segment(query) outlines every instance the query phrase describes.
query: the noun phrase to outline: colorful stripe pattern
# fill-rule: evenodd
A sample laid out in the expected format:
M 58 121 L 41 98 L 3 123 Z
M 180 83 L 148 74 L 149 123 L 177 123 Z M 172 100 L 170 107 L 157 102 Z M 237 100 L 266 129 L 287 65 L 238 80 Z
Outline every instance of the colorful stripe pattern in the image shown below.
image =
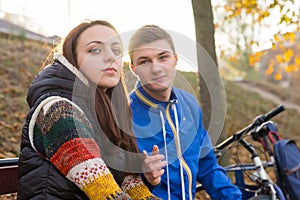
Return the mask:
M 132 175 L 126 176 L 121 186 L 122 190 L 129 194 L 133 200 L 146 200 L 150 199 L 152 200 L 159 199 L 154 196 L 144 184 L 140 176 L 136 177 L 134 177 Z
M 125 194 L 115 181 L 112 175 L 102 159 L 101 158 L 99 147 L 92 136 L 93 130 L 88 120 L 80 109 L 75 106 L 68 100 L 54 102 L 47 110 L 41 110 L 36 120 L 34 130 L 33 143 L 40 154 L 44 156 L 64 175 L 86 193 L 87 196 L 91 199 L 116 199 Z

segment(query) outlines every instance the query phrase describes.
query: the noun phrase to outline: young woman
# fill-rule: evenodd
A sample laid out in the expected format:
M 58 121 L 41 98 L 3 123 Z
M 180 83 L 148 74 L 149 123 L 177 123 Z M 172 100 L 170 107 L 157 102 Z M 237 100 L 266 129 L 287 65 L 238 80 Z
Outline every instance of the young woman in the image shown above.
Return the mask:
M 29 88 L 27 99 L 30 110 L 23 129 L 19 162 L 19 176 L 18 199 L 47 199 L 51 200 L 60 199 L 156 199 L 146 187 L 138 174 L 141 165 L 141 161 L 131 129 L 131 116 L 124 86 L 121 78 L 122 62 L 122 45 L 120 37 L 114 27 L 109 22 L 97 20 L 79 24 L 68 34 L 62 44 L 62 53 L 54 55 L 54 62 L 40 71 Z

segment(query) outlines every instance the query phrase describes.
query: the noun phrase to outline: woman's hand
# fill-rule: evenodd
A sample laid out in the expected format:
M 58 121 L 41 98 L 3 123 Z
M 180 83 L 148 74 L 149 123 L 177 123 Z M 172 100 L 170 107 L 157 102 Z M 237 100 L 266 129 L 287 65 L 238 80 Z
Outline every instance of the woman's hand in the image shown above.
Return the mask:
M 144 159 L 144 161 L 142 167 L 144 174 L 144 175 L 147 180 L 151 185 L 155 186 L 159 184 L 161 180 L 161 176 L 163 175 L 164 171 L 163 167 L 167 165 L 167 161 L 163 161 L 164 157 L 164 155 L 159 154 L 159 149 L 157 145 L 154 145 L 152 151 L 152 155 L 148 155 L 146 151 L 143 151 Z

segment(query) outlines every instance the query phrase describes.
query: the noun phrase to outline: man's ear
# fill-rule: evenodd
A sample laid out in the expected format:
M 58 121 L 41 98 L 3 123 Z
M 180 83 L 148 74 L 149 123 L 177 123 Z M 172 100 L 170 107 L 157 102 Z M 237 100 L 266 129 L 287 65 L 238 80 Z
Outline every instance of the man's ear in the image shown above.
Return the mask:
M 131 62 L 130 64 L 130 68 L 133 73 L 135 73 L 135 67 Z
M 176 53 L 174 53 L 175 61 L 176 59 L 176 65 L 178 61 L 178 57 Z
M 174 53 L 174 56 L 177 63 L 178 60 L 177 53 Z

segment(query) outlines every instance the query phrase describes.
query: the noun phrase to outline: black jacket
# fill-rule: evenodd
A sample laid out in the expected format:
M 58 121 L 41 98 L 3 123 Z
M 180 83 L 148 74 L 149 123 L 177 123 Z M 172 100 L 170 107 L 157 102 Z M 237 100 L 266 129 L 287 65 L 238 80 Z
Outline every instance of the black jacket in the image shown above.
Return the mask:
M 137 160 L 128 159 L 127 152 L 117 147 L 109 141 L 101 129 L 94 111 L 94 96 L 95 86 L 88 81 L 80 72 L 61 56 L 56 59 L 52 65 L 48 66 L 39 73 L 33 81 L 28 91 L 27 100 L 30 110 L 23 128 L 21 143 L 21 150 L 19 158 L 19 171 L 18 200 L 39 199 L 47 199 L 51 200 L 60 199 L 70 199 L 74 200 L 79 199 L 89 199 L 75 184 L 70 181 L 62 174 L 46 159 L 39 155 L 32 147 L 29 138 L 29 126 L 32 121 L 33 125 L 35 121 L 33 117 L 33 113 L 42 101 L 51 96 L 59 96 L 70 100 L 80 107 L 92 125 L 94 132 L 94 138 L 101 150 L 101 156 L 112 174 L 116 182 L 121 185 L 128 171 L 134 168 L 136 173 L 141 171 L 141 156 L 133 157 Z M 113 148 L 117 149 L 117 151 L 111 149 Z
M 31 146 L 29 138 L 29 124 L 32 118 L 33 113 L 40 102 L 50 96 L 60 96 L 72 100 L 74 85 L 76 76 L 59 62 L 55 60 L 55 63 L 40 72 L 30 86 L 27 97 L 27 101 L 30 107 L 30 110 L 23 128 L 21 143 L 21 150 L 19 158 L 19 170 L 18 174 L 19 178 L 18 191 L 18 200 L 39 199 L 47 199 L 51 200 L 66 199 L 75 200 L 77 199 L 84 200 L 89 198 L 74 184 L 63 175 L 47 160 L 41 157 Z M 81 84 L 84 88 L 84 84 Z

